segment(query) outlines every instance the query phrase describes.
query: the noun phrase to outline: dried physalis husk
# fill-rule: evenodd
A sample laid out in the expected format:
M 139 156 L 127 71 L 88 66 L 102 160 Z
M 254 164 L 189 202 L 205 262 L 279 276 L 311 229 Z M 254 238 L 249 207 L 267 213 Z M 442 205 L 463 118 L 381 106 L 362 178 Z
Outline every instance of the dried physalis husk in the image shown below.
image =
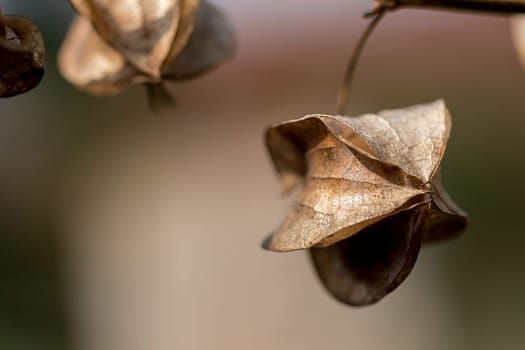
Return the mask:
M 520 16 L 514 16 L 511 20 L 511 26 L 513 41 L 521 63 L 525 68 L 525 14 Z
M 64 76 L 77 87 L 95 95 L 113 95 L 133 84 L 145 82 L 153 108 L 170 103 L 174 101 L 164 89 L 164 81 L 169 80 L 178 80 L 194 77 L 221 64 L 232 56 L 235 48 L 233 35 L 222 13 L 210 4 L 196 0 L 152 0 L 147 2 L 136 0 L 73 0 L 72 4 L 80 15 L 74 22 L 59 54 L 59 67 Z
M 400 284 L 411 271 L 423 241 L 434 241 L 453 236 L 462 231 L 466 225 L 466 214 L 454 204 L 441 185 L 439 167 L 449 137 L 451 122 L 449 113 L 443 101 L 355 117 L 320 115 L 310 115 L 303 118 L 282 123 L 268 129 L 266 133 L 267 146 L 286 193 L 301 185 L 302 189 L 281 227 L 262 244 L 267 249 L 280 252 L 309 248 L 316 269 L 323 283 L 332 295 L 342 302 L 352 305 L 367 305 L 378 301 Z
M 34 23 L 28 19 L 17 16 L 9 16 L 3 15 L 0 9 L 0 97 L 8 97 L 23 93 L 37 86 L 40 82 L 44 74 L 44 61 L 45 55 L 44 42 L 41 33 Z

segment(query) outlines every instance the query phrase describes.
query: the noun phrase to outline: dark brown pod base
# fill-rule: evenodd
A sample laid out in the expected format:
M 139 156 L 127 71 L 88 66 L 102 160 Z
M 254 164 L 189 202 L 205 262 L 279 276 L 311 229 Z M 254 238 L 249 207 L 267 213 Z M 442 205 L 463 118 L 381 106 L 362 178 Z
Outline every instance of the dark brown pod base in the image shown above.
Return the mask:
M 349 238 L 325 248 L 310 248 L 311 256 L 316 270 L 324 286 L 336 299 L 346 304 L 357 306 L 367 305 L 375 303 L 392 291 L 408 276 L 416 261 L 425 233 L 425 222 L 429 213 L 429 205 L 425 204 L 402 212 L 373 225 Z
M 37 27 L 29 20 L 21 17 L 13 16 L 5 16 L 0 13 L 0 97 L 9 97 L 23 93 L 37 86 L 40 82 L 44 74 L 44 57 L 45 55 L 43 37 Z

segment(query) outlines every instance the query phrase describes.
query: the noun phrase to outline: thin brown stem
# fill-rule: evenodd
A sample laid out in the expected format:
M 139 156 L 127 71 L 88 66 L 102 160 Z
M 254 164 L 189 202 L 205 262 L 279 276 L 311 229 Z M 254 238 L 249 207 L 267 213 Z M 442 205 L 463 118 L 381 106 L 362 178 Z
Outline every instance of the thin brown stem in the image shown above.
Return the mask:
M 484 12 L 499 14 L 525 13 L 525 0 L 376 0 L 376 8 L 382 8 L 390 10 L 394 10 L 399 8 L 410 7 L 436 9 L 461 10 Z
M 370 35 L 381 19 L 385 13 L 385 9 L 381 8 L 376 11 L 373 18 L 369 23 L 365 31 L 361 36 L 352 54 L 344 75 L 344 78 L 339 90 L 338 94 L 337 103 L 337 114 L 343 114 L 347 105 L 351 82 L 358 62 L 365 44 Z
M 3 23 L 3 13 L 2 8 L 0 3 L 0 37 L 5 38 L 6 36 L 6 32 L 5 25 Z
M 459 10 L 485 12 L 496 14 L 516 14 L 525 13 L 525 0 L 375 0 L 376 4 L 374 9 L 370 12 L 365 14 L 365 18 L 371 17 L 372 19 L 359 41 L 353 52 L 345 73 L 343 81 L 338 92 L 337 105 L 337 114 L 343 114 L 347 104 L 351 82 L 362 51 L 366 42 L 374 28 L 375 28 L 385 12 L 407 7 L 437 9 L 446 10 Z

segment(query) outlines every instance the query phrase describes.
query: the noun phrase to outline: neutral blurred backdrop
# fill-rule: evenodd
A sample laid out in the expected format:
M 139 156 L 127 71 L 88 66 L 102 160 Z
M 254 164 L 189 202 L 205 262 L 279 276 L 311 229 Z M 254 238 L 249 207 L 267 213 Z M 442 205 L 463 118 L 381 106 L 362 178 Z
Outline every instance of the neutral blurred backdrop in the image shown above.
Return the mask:
M 12 350 L 325 349 L 523 349 L 525 345 L 525 223 L 523 215 L 525 192 L 525 74 L 514 53 L 506 17 L 406 9 L 388 14 L 368 43 L 355 76 L 348 114 L 353 115 L 444 99 L 453 115 L 452 135 L 444 163 L 444 181 L 454 199 L 470 214 L 470 228 L 458 239 L 424 248 L 412 273 L 404 283 L 377 305 L 355 309 L 335 302 L 319 284 L 305 253 L 278 254 L 262 251 L 260 242 L 284 217 L 288 201 L 280 197 L 278 184 L 262 141 L 263 130 L 272 123 L 314 113 L 334 113 L 336 93 L 351 49 L 367 22 L 360 16 L 372 7 L 372 1 L 324 0 L 255 1 L 213 0 L 230 18 L 239 43 L 236 59 L 210 74 L 190 82 L 169 85 L 179 105 L 167 114 L 150 114 L 142 87 L 134 87 L 113 98 L 96 99 L 77 91 L 58 75 L 55 55 L 73 14 L 66 0 L 0 0 L 4 11 L 30 17 L 42 28 L 47 45 L 47 70 L 43 82 L 32 92 L 0 102 L 0 349 Z

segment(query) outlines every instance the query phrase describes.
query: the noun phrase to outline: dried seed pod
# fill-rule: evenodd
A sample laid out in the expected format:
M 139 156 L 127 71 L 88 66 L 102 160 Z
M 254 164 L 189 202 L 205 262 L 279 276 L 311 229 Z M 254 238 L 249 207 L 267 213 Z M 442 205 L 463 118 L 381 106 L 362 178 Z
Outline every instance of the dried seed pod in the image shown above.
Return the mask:
M 277 125 L 267 130 L 266 142 L 284 190 L 289 191 L 302 184 L 303 188 L 281 227 L 264 242 L 263 247 L 280 252 L 310 248 L 314 263 L 323 283 L 337 299 L 352 305 L 364 305 L 378 301 L 401 283 L 411 270 L 423 241 L 433 241 L 452 236 L 463 230 L 466 224 L 466 214 L 454 204 L 440 184 L 439 165 L 444 153 L 450 132 L 450 116 L 442 100 L 430 104 L 354 117 L 312 115 Z
M 4 16 L 0 9 L 0 97 L 8 97 L 20 94 L 32 89 L 39 84 L 44 74 L 44 63 L 45 55 L 44 42 L 41 33 L 34 23 L 28 19 L 17 16 Z
M 73 0 L 72 3 L 81 16 L 75 20 L 59 54 L 59 67 L 64 76 L 77 87 L 95 95 L 113 95 L 130 85 L 138 83 L 147 83 L 149 96 L 154 108 L 172 100 L 164 90 L 164 81 L 184 79 L 196 76 L 219 65 L 232 56 L 235 48 L 233 35 L 223 15 L 210 4 L 196 0 L 154 0 L 146 2 L 135 0 Z
M 511 18 L 511 26 L 513 41 L 521 63 L 525 68 L 525 15 L 517 16 Z

